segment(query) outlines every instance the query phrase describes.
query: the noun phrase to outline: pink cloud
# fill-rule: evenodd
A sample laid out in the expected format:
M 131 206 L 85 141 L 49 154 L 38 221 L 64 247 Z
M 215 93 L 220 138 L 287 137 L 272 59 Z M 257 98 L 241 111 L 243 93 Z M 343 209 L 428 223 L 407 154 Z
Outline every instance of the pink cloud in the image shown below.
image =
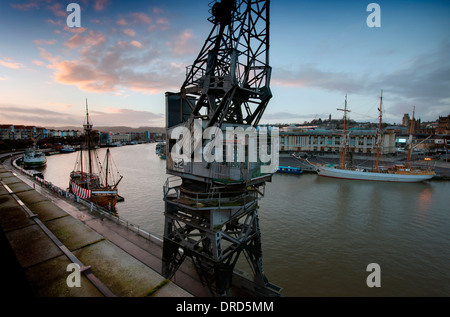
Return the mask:
M 47 19 L 46 22 L 51 25 L 63 26 L 61 25 L 63 25 L 63 21 L 60 19 L 55 21 L 52 19 Z
M 131 40 L 131 45 L 135 46 L 136 47 L 141 48 L 142 46 L 142 45 L 139 41 L 133 40 L 132 42 Z
M 48 5 L 47 8 L 48 9 L 54 14 L 59 17 L 67 17 L 67 13 L 64 7 L 60 4 L 62 3 L 56 2 L 51 5 Z
M 91 46 L 98 45 L 104 42 L 105 38 L 102 33 L 91 30 L 85 35 L 76 34 L 71 37 L 64 45 L 71 49 L 76 48 L 82 46 Z
M 124 18 L 120 18 L 120 19 L 116 21 L 116 24 L 120 26 L 124 26 L 128 24 L 127 23 L 125 19 Z
M 32 60 L 32 63 L 38 66 L 41 66 L 45 63 L 43 61 L 37 60 Z
M 110 0 L 96 0 L 94 5 L 94 9 L 97 11 L 102 11 L 107 6 L 110 4 Z
M 20 63 L 16 62 L 15 63 L 12 59 L 4 57 L 3 59 L 0 59 L 0 65 L 11 69 L 18 69 L 24 67 L 24 65 Z
M 134 22 L 139 23 L 147 24 L 151 22 L 151 18 L 147 15 L 143 13 L 133 13 L 132 15 L 134 18 Z
M 42 45 L 44 44 L 48 45 L 52 45 L 56 43 L 57 42 L 56 39 L 51 39 L 53 40 L 34 40 L 33 42 L 38 45 Z
M 83 27 L 75 28 L 71 28 L 66 25 L 64 26 L 64 30 L 72 33 L 80 34 L 88 30 L 86 29 L 88 28 Z
M 194 37 L 194 36 L 191 30 L 184 30 L 181 34 L 177 35 L 172 42 L 168 42 L 167 45 L 172 48 L 172 53 L 176 55 L 181 55 L 190 54 L 194 52 L 195 50 L 193 45 L 192 44 Z
M 33 9 L 39 9 L 39 5 L 38 4 L 34 2 L 29 2 L 31 3 L 19 4 L 11 4 L 11 6 L 12 8 L 24 11 L 27 11 Z
M 134 37 L 136 33 L 135 32 L 133 29 L 127 28 L 129 29 L 125 29 L 124 32 L 125 34 L 131 37 Z

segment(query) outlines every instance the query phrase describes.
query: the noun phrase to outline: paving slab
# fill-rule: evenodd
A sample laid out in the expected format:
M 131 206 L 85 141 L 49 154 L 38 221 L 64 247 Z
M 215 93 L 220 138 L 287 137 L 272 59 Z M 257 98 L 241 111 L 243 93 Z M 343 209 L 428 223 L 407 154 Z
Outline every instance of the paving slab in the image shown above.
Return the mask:
M 17 194 L 22 192 L 29 191 L 34 192 L 33 188 L 32 188 L 28 185 L 20 181 L 18 182 L 9 182 L 9 183 L 3 179 L 3 180 L 13 192 Z M 10 177 L 12 178 L 7 178 L 7 180 L 16 178 L 14 177 Z
M 15 252 L 21 267 L 26 268 L 36 264 L 50 259 L 63 254 L 62 252 L 46 234 L 42 230 L 37 224 L 35 224 L 30 226 L 5 233 L 12 247 Z
M 29 208 L 32 206 L 30 205 L 40 202 L 44 201 L 48 201 L 48 199 L 27 185 L 25 183 L 24 185 L 28 186 L 29 190 L 19 191 L 13 190 L 13 188 L 11 188 L 23 203 Z
M 72 253 L 85 265 L 89 265 L 92 267 L 91 272 L 100 280 L 117 296 L 130 297 L 137 297 L 146 296 L 152 292 L 166 280 L 163 277 L 133 257 L 129 256 L 126 252 L 116 246 L 107 240 L 105 240 L 75 251 Z
M 67 279 L 72 272 L 71 270 L 67 271 L 67 266 L 71 263 L 67 257 L 63 255 L 38 264 L 26 269 L 25 273 L 32 286 L 33 291 L 37 297 L 103 297 L 100 291 L 82 274 L 80 276 L 80 287 L 69 287 L 67 284 Z
M 88 245 L 95 243 L 104 239 L 102 236 L 87 226 L 83 223 L 75 219 L 72 216 L 68 215 L 67 216 L 56 219 L 45 223 L 48 229 L 71 251 L 75 250 Z
M 0 185 L 0 196 L 9 195 L 10 195 L 8 191 L 5 189 L 3 185 Z
M 152 297 L 193 297 L 193 295 L 192 295 L 170 281 L 166 284 L 158 290 L 153 294 L 152 293 Z
M 6 232 L 14 230 L 35 224 L 35 222 L 29 218 L 22 208 L 15 201 L 11 196 L 0 196 L 0 224 L 4 231 Z M 4 198 L 9 198 L 13 200 L 16 204 L 12 206 L 6 207 L 11 202 L 5 202 Z
M 14 177 L 11 173 L 11 176 L 6 177 L 2 177 L 1 180 L 6 184 L 8 185 L 12 184 L 21 183 L 23 182 L 18 178 L 15 176 Z
M 5 208 L 10 208 L 14 207 L 19 206 L 19 205 L 15 199 L 9 194 L 7 195 L 1 195 L 0 198 L 0 205 L 2 209 Z M 2 188 L 4 187 L 2 186 L 1 186 Z
M 8 177 L 10 177 L 15 176 L 10 172 L 9 171 L 2 169 L 4 170 L 0 170 L 0 179 Z
M 68 216 L 68 213 L 54 204 L 54 203 L 48 200 L 43 200 L 26 206 L 31 210 L 32 210 L 34 214 L 38 215 L 39 219 L 44 222 L 47 221 L 58 218 L 66 216 Z

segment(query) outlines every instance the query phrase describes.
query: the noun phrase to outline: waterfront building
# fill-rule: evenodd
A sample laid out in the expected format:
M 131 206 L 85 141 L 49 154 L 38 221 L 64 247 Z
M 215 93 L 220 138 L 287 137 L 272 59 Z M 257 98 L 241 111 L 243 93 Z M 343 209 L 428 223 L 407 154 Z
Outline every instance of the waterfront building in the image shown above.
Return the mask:
M 119 133 L 111 134 L 110 132 L 109 138 L 109 142 L 110 144 L 114 144 L 118 143 L 125 144 L 129 142 L 130 142 L 130 134 L 124 133 Z
M 39 135 L 41 138 L 45 138 L 47 134 L 47 129 L 40 127 L 32 126 L 18 125 L 6 124 L 2 124 L 0 127 L 0 140 L 23 140 L 36 139 Z
M 322 152 L 339 153 L 342 142 L 342 130 L 326 130 L 317 129 L 313 130 L 293 131 L 280 131 L 280 152 Z M 377 130 L 349 129 L 349 145 L 354 153 L 376 153 Z M 395 142 L 395 133 L 390 130 L 385 130 L 382 136 L 381 154 L 395 153 L 396 149 Z

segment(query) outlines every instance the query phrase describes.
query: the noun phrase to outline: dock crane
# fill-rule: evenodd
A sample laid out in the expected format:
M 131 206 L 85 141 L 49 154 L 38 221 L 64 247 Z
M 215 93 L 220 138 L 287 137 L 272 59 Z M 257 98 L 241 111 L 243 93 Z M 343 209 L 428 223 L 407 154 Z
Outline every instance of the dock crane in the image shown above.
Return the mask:
M 195 133 L 196 127 L 201 129 L 217 128 L 218 133 L 224 133 L 227 128 L 256 128 L 272 96 L 270 88 L 271 68 L 269 64 L 269 13 L 270 1 L 250 0 L 223 0 L 211 2 L 208 21 L 212 23 L 212 29 L 194 63 L 186 69 L 186 77 L 179 92 L 166 92 L 166 172 L 171 175 L 164 186 L 165 216 L 162 273 L 166 278 L 172 278 L 186 257 L 191 258 L 205 289 L 212 296 L 233 296 L 232 285 L 235 266 L 240 255 L 245 254 L 254 277 L 249 291 L 254 295 L 279 296 L 282 289 L 268 281 L 262 265 L 261 235 L 258 217 L 258 202 L 263 196 L 266 181 L 270 181 L 273 174 L 260 172 L 261 162 L 250 162 L 247 156 L 245 162 L 208 162 L 202 157 L 200 161 L 192 159 L 197 152 L 207 147 L 207 141 L 196 139 Z M 185 154 L 186 160 L 172 157 L 171 152 L 181 139 L 171 138 L 171 134 L 179 127 L 186 128 L 191 134 L 185 141 L 194 145 Z

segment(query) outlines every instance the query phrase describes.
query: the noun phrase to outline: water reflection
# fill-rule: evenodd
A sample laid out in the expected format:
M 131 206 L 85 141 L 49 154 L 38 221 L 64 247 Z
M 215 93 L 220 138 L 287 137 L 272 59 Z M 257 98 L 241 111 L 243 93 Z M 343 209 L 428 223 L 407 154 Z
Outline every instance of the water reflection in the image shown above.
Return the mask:
M 267 183 L 264 198 L 259 202 L 260 208 L 259 213 L 265 271 L 270 281 L 283 287 L 286 296 L 450 296 L 450 277 L 447 270 L 450 259 L 450 211 L 450 182 L 433 182 L 418 184 L 380 183 L 329 179 L 306 173 L 301 175 L 274 175 L 271 183 Z M 126 200 L 117 206 L 120 215 L 151 233 L 162 235 L 164 222 L 162 188 L 167 176 L 165 172 L 165 161 L 155 155 L 155 143 L 111 148 L 115 162 L 124 178 L 119 187 L 119 192 Z M 68 185 L 68 178 L 75 161 L 75 154 L 48 156 L 47 167 L 44 172 L 45 178 L 65 189 Z M 370 290 L 366 285 L 366 268 L 369 263 L 379 263 L 382 270 L 382 288 Z

